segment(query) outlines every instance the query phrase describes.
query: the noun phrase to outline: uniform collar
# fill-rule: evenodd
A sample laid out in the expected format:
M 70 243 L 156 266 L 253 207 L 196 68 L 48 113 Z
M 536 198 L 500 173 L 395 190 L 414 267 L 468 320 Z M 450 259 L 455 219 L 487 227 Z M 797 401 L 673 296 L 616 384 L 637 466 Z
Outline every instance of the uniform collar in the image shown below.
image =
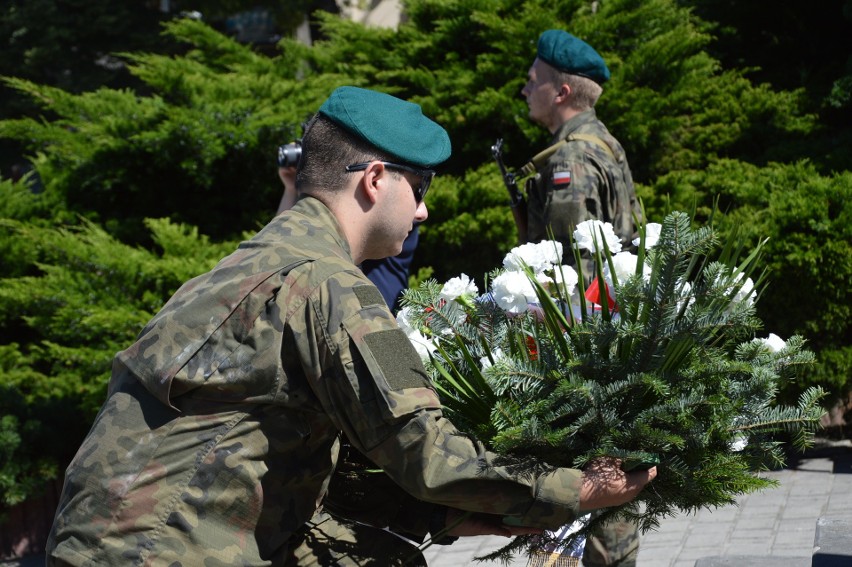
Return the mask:
M 351 254 L 351 249 L 340 224 L 332 212 L 320 199 L 307 195 L 302 195 L 292 208 L 276 216 L 262 232 L 270 234 L 261 238 L 288 239 L 298 236 L 312 235 L 312 238 L 305 238 L 299 243 L 306 255 L 317 257 L 332 255 L 340 257 L 354 263 Z
M 584 111 L 574 116 L 562 124 L 557 131 L 556 131 L 552 140 L 553 143 L 566 138 L 571 133 L 575 131 L 581 126 L 593 122 L 597 120 L 594 108 Z

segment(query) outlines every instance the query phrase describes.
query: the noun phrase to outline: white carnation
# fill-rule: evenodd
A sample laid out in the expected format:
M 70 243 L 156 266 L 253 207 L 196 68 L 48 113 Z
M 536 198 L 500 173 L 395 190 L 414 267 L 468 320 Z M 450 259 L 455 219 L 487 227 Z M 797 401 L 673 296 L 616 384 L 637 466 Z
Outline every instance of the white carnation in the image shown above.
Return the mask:
M 525 272 L 517 271 L 506 271 L 495 278 L 492 283 L 492 294 L 494 299 L 503 310 L 513 314 L 522 313 L 529 309 L 529 303 L 536 301 L 537 297 L 535 293 L 535 288 L 529 280 Z
M 746 278 L 745 282 L 738 289 L 733 299 L 734 302 L 748 301 L 750 303 L 754 303 L 754 297 L 753 293 L 754 288 L 754 284 L 751 278 Z M 739 274 L 735 281 L 738 283 L 742 278 L 742 274 Z
M 399 327 L 406 333 L 417 329 L 412 325 L 411 321 L 412 307 L 405 307 L 400 309 L 396 316 L 396 321 Z
M 578 224 L 573 234 L 574 241 L 576 247 L 587 250 L 593 253 L 597 250 L 594 242 L 598 242 L 598 247 L 603 254 L 604 247 L 601 238 L 601 231 L 603 231 L 603 236 L 609 250 L 612 254 L 617 254 L 622 249 L 620 238 L 615 234 L 611 223 L 607 223 L 597 220 L 588 220 Z
M 647 223 L 645 227 L 645 243 L 646 249 L 654 247 L 657 243 L 659 239 L 662 227 L 662 225 L 658 223 Z M 640 242 L 640 238 L 635 238 L 632 242 L 634 246 L 639 246 Z
M 555 241 L 544 241 L 537 243 L 529 243 L 513 248 L 505 257 L 503 261 L 504 268 L 511 271 L 521 271 L 526 266 L 530 267 L 534 273 L 539 273 L 548 269 L 557 264 L 561 261 L 562 251 L 562 243 Z
M 463 295 L 474 296 L 478 295 L 478 288 L 475 283 L 470 277 L 463 273 L 458 277 L 451 278 L 444 284 L 439 295 L 443 299 L 447 301 L 451 301 Z
M 716 285 L 723 281 L 727 286 L 726 295 L 733 294 L 727 309 L 729 312 L 735 305 L 744 301 L 751 305 L 755 301 L 754 288 L 754 283 L 751 278 L 747 278 L 742 282 L 744 274 L 741 272 L 734 277 L 727 281 L 725 274 L 719 274 L 715 281 Z
M 616 278 L 620 285 L 636 272 L 638 256 L 627 252 L 622 252 L 612 256 L 612 262 L 615 272 Z M 612 273 L 610 269 L 609 262 L 606 262 L 603 271 L 605 280 L 609 286 L 614 287 Z M 651 267 L 646 264 L 643 267 L 643 277 L 647 282 L 650 278 L 651 272 Z
M 422 360 L 428 360 L 431 354 L 435 352 L 438 349 L 433 340 L 428 339 L 426 336 L 419 332 L 413 332 L 406 335 Z
M 578 274 L 573 267 L 566 265 L 563 265 L 554 267 L 554 282 L 561 288 L 563 296 L 568 297 L 572 296 L 579 280 Z
M 753 340 L 762 342 L 772 352 L 778 352 L 787 346 L 785 341 L 777 335 L 771 332 L 767 338 L 758 338 Z
M 501 348 L 495 348 L 491 354 L 491 356 L 496 364 L 497 362 L 505 356 Z M 484 370 L 493 366 L 491 360 L 488 356 L 480 357 L 480 362 L 482 370 Z
M 737 433 L 734 440 L 730 444 L 729 446 L 732 452 L 739 452 L 743 450 L 748 444 L 748 438 L 745 434 L 741 433 Z
M 728 293 L 730 293 L 735 289 L 737 289 L 731 300 L 731 305 L 745 301 L 746 301 L 750 304 L 754 302 L 754 296 L 753 292 L 754 288 L 754 284 L 751 278 L 746 278 L 744 282 L 740 283 L 743 278 L 743 273 L 741 272 L 733 278 L 732 283 L 728 289 Z
M 686 302 L 686 306 L 687 310 L 695 302 L 695 298 L 692 294 L 692 284 L 687 281 L 682 283 L 682 285 L 678 286 L 680 296 L 677 302 L 677 308 L 678 312 L 684 309 L 684 302 Z

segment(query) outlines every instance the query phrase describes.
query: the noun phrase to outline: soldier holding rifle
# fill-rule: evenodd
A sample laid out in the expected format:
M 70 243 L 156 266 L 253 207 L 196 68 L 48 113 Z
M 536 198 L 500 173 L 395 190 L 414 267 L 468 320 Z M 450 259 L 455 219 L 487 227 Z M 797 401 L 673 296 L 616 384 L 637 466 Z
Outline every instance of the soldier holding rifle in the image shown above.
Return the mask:
M 611 223 L 624 248 L 629 245 L 635 231 L 633 214 L 640 215 L 632 178 L 624 149 L 597 117 L 594 107 L 603 91 L 602 84 L 610 78 L 610 72 L 603 59 L 590 45 L 565 31 L 553 29 L 541 33 L 537 46 L 537 55 L 528 71 L 528 80 L 521 92 L 528 104 L 530 119 L 546 128 L 553 136 L 550 146 L 535 156 L 516 173 L 507 171 L 502 159 L 502 139 L 491 148 L 510 194 L 512 211 L 518 230 L 520 242 L 537 242 L 549 238 L 550 233 L 563 244 L 563 259 L 566 264 L 575 264 L 570 241 L 576 226 L 583 221 L 594 219 Z M 583 561 L 585 567 L 610 566 L 635 567 L 639 541 L 637 526 L 627 522 L 613 522 L 587 541 Z M 588 258 L 582 267 L 587 283 L 593 273 L 593 262 Z M 517 186 L 517 180 L 526 176 L 526 201 Z
M 530 119 L 544 127 L 553 135 L 551 145 L 535 156 L 515 174 L 501 168 L 512 198 L 512 207 L 521 242 L 537 242 L 548 238 L 548 229 L 562 242 L 566 264 L 574 264 L 570 241 L 575 226 L 584 221 L 594 219 L 610 223 L 626 248 L 634 234 L 633 214 L 639 212 L 632 177 L 624 150 L 596 115 L 594 107 L 603 90 L 601 85 L 609 79 L 610 72 L 600 55 L 584 41 L 562 30 L 548 30 L 541 34 L 538 42 L 537 55 L 528 72 L 528 80 L 521 92 L 528 104 Z M 525 185 L 527 201 L 517 189 L 516 177 L 530 176 Z M 499 157 L 501 142 L 492 147 L 495 158 Z M 585 276 L 591 275 L 590 267 L 583 266 Z

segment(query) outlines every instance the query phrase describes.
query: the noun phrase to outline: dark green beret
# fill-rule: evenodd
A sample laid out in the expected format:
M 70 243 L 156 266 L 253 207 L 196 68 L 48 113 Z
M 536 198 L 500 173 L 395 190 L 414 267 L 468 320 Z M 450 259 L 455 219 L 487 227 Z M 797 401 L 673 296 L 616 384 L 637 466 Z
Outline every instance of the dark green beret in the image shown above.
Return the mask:
M 562 30 L 552 29 L 542 33 L 539 38 L 537 48 L 537 57 L 562 72 L 586 77 L 602 85 L 610 78 L 610 72 L 601 56 L 589 45 L 580 39 Z
M 429 168 L 446 160 L 451 155 L 451 146 L 448 134 L 442 127 L 423 115 L 420 106 L 383 93 L 349 86 L 336 88 L 320 108 L 319 112 L 350 132 L 407 164 Z

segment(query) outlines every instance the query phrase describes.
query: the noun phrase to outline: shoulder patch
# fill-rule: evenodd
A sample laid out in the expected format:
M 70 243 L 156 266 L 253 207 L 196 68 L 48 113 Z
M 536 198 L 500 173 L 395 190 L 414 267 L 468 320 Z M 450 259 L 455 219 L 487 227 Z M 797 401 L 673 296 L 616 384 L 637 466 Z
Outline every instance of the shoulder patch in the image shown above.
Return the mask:
M 361 307 L 365 307 L 375 305 L 387 305 L 379 290 L 375 286 L 369 285 L 356 285 L 352 289 L 360 303 Z
M 401 390 L 407 388 L 432 388 L 419 356 L 410 343 L 409 339 L 401 329 L 391 329 L 368 334 L 363 338 L 384 374 L 389 387 L 393 390 Z

